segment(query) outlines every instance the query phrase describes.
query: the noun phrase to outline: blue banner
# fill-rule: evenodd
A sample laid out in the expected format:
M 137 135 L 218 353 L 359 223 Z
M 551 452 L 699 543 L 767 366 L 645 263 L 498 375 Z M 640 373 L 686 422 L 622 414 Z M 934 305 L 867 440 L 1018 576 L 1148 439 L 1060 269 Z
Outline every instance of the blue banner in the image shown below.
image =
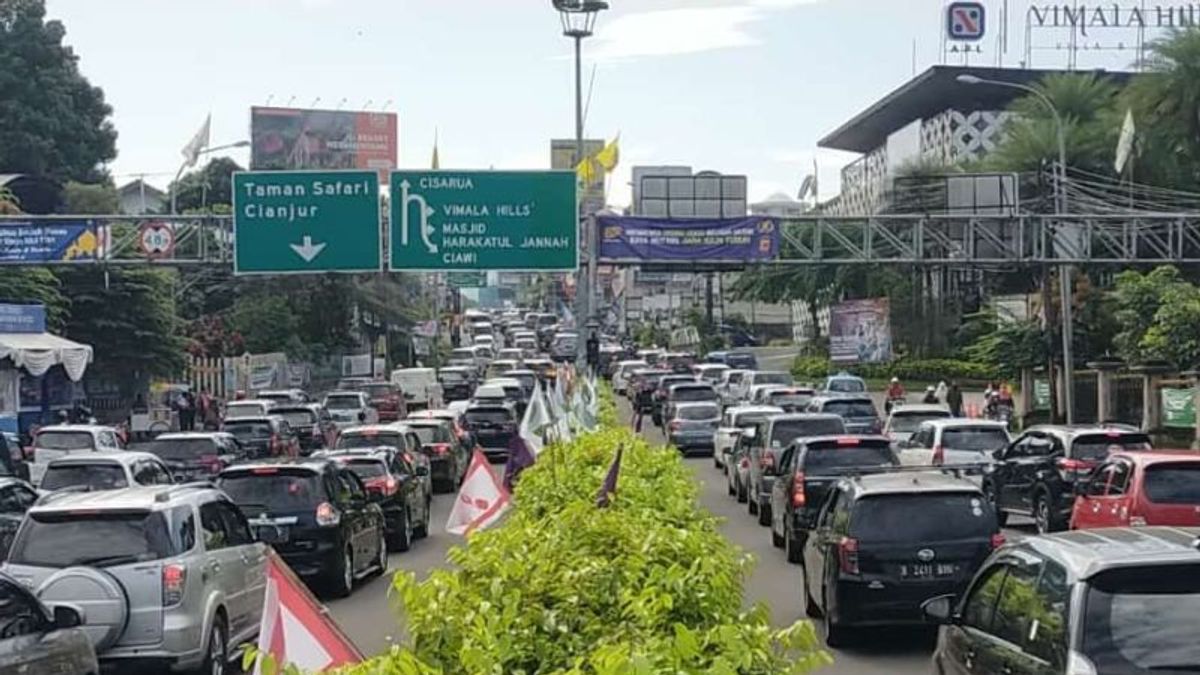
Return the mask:
M 0 304 L 0 333 L 30 333 L 39 334 L 46 332 L 46 307 L 41 304 Z
M 95 260 L 100 256 L 101 244 L 97 224 L 90 220 L 80 221 L 7 221 L 0 221 L 0 264 L 29 263 L 75 260 Z
M 779 225 L 776 220 L 760 216 L 732 219 L 663 219 L 609 216 L 598 216 L 597 223 L 600 234 L 600 262 L 758 262 L 775 258 L 779 249 Z

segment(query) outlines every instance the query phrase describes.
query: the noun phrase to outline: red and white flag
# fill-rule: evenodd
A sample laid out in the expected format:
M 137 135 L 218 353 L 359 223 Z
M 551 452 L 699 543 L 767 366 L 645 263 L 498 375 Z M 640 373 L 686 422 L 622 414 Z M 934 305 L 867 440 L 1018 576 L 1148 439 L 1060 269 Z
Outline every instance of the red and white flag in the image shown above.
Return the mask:
M 465 536 L 476 530 L 484 529 L 496 522 L 510 506 L 510 496 L 492 470 L 485 456 L 480 450 L 476 449 L 457 496 L 446 526 L 447 532 Z
M 269 551 L 266 566 L 267 581 L 258 646 L 259 653 L 271 655 L 280 673 L 286 664 L 294 665 L 306 672 L 319 672 L 326 669 L 361 662 L 363 656 L 327 613 L 325 608 L 274 551 Z M 261 673 L 261 658 L 255 665 L 254 674 Z

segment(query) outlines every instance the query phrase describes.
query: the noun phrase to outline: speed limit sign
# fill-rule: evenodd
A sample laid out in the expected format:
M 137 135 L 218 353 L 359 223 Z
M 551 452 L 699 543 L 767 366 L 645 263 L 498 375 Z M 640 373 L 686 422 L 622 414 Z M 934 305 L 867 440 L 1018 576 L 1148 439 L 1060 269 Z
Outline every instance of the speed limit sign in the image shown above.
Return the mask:
M 173 230 L 169 224 L 161 222 L 146 222 L 141 225 L 139 232 L 139 244 L 142 252 L 149 258 L 165 258 L 172 256 L 175 243 Z

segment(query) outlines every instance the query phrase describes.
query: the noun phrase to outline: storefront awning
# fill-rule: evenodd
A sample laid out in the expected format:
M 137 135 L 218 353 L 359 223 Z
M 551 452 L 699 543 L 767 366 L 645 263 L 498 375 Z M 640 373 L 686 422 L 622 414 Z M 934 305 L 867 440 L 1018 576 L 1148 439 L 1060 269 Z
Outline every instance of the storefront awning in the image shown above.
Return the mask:
M 0 360 L 7 358 L 12 360 L 15 366 L 23 368 L 36 377 L 43 375 L 53 366 L 62 365 L 71 381 L 79 381 L 93 358 L 93 350 L 91 346 L 75 342 L 47 333 L 0 333 Z

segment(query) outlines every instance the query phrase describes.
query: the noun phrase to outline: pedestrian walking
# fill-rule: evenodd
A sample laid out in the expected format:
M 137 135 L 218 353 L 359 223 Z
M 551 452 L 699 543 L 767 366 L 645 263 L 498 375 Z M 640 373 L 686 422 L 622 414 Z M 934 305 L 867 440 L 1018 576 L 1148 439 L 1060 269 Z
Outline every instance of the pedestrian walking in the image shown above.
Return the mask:
M 948 390 L 946 398 L 952 417 L 963 417 L 963 398 L 961 389 L 956 381 L 952 381 Z
M 177 407 L 179 415 L 180 427 L 180 431 L 193 431 L 196 411 L 195 399 L 190 391 L 185 391 L 177 398 Z

